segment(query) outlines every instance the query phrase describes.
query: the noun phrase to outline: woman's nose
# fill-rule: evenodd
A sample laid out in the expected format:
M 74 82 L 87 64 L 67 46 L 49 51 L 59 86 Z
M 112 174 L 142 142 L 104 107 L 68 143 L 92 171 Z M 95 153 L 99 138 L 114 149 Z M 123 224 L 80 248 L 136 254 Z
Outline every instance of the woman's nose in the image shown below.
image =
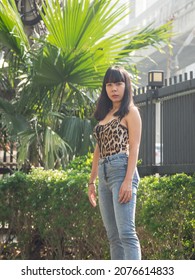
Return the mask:
M 116 89 L 117 88 L 115 83 L 113 83 L 112 86 L 112 91 L 115 91 Z

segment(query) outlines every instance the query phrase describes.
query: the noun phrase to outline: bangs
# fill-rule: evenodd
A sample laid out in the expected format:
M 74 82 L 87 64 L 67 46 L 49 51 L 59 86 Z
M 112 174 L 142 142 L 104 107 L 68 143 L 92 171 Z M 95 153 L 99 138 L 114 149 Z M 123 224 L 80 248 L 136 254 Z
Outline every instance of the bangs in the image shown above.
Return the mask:
M 105 83 L 110 83 L 125 82 L 125 78 L 124 74 L 119 70 L 121 69 L 116 69 L 110 68 L 107 72 L 105 76 Z

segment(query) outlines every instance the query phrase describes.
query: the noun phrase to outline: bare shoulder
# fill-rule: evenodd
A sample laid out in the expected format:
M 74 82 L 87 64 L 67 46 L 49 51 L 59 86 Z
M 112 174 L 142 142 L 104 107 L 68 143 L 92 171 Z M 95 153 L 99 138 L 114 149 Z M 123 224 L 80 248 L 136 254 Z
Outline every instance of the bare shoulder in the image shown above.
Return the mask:
M 133 142 L 136 138 L 139 143 L 140 141 L 142 126 L 141 115 L 140 117 L 139 109 L 135 106 L 132 105 L 130 108 L 129 112 L 125 117 L 126 126 L 127 126 L 129 133 L 129 135 L 131 143 L 132 145 L 132 140 Z
M 131 105 L 130 108 L 129 113 L 134 115 L 137 114 L 135 115 L 140 115 L 138 107 L 134 105 Z
M 141 121 L 140 113 L 138 108 L 134 105 L 131 105 L 130 108 L 129 112 L 125 117 L 126 122 L 129 123 L 127 122 Z

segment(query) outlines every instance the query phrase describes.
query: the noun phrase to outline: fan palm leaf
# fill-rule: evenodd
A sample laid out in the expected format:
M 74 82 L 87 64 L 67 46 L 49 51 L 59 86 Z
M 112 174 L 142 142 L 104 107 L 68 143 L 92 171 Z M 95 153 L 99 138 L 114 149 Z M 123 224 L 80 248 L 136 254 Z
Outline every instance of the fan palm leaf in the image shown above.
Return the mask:
M 130 38 L 129 42 L 123 49 L 123 51 L 129 51 L 129 53 L 142 49 L 149 46 L 152 46 L 160 51 L 162 51 L 162 47 L 166 45 L 167 45 L 171 50 L 172 46 L 170 42 L 170 36 L 174 35 L 172 31 L 172 22 L 170 19 L 170 21 L 165 24 L 164 24 L 157 28 L 156 29 L 152 28 L 152 24 L 149 25 L 144 28 L 132 36 Z
M 0 97 L 0 107 L 1 119 L 1 123 L 6 126 L 7 130 L 9 131 L 9 135 L 16 135 L 17 133 L 26 129 L 29 127 L 28 123 L 26 119 L 23 115 L 18 113 L 16 110 L 16 106 L 9 101 L 8 101 L 5 99 Z
M 89 120 L 76 117 L 65 117 L 61 125 L 59 133 L 62 137 L 64 139 L 70 144 L 72 151 L 72 156 L 74 155 L 85 154 L 87 153 L 90 145 L 92 149 L 92 139 L 90 139 L 90 135 L 92 137 L 91 133 L 92 131 L 91 123 Z
M 18 56 L 22 57 L 29 48 L 29 42 L 26 34 L 25 34 L 23 25 L 14 0 L 6 1 L 8 0 L 1 0 L 0 7 L 0 33 L 1 43 L 5 45 L 8 48 L 14 51 Z
M 45 128 L 44 137 L 44 149 L 43 156 L 44 154 L 43 160 L 45 169 L 50 169 L 54 168 L 57 163 L 58 166 L 62 165 L 61 164 L 63 160 L 63 163 L 67 163 L 68 159 L 68 153 L 67 149 L 71 149 L 69 145 L 54 131 L 50 128 L 52 127 L 47 127 Z
M 100 85 L 103 74 L 108 66 L 113 63 L 116 56 L 119 51 L 123 46 L 122 35 L 112 36 L 106 36 L 108 31 L 120 20 L 126 16 L 125 11 L 127 6 L 123 5 L 119 9 L 114 10 L 115 6 L 119 1 L 112 5 L 110 0 L 92 1 L 86 0 L 81 2 L 77 0 L 75 1 L 68 0 L 63 2 L 65 7 L 62 9 L 59 2 L 45 0 L 44 13 L 42 17 L 48 31 L 48 35 L 45 40 L 42 51 L 34 57 L 35 61 L 34 65 L 36 69 L 34 79 L 34 83 L 55 84 L 62 82 L 69 82 L 91 88 L 96 88 Z

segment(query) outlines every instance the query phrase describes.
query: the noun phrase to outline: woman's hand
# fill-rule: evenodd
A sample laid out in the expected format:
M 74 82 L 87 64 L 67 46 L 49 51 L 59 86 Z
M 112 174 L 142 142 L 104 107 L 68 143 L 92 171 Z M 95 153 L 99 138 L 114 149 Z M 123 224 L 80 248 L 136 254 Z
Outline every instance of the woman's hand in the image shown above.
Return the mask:
M 88 194 L 89 200 L 92 206 L 95 207 L 96 207 L 97 203 L 96 202 L 96 188 L 95 184 L 90 184 L 88 187 Z
M 118 201 L 121 203 L 126 203 L 130 201 L 132 197 L 132 184 L 131 180 L 130 182 L 123 181 L 123 182 L 120 188 L 119 193 L 119 197 Z

